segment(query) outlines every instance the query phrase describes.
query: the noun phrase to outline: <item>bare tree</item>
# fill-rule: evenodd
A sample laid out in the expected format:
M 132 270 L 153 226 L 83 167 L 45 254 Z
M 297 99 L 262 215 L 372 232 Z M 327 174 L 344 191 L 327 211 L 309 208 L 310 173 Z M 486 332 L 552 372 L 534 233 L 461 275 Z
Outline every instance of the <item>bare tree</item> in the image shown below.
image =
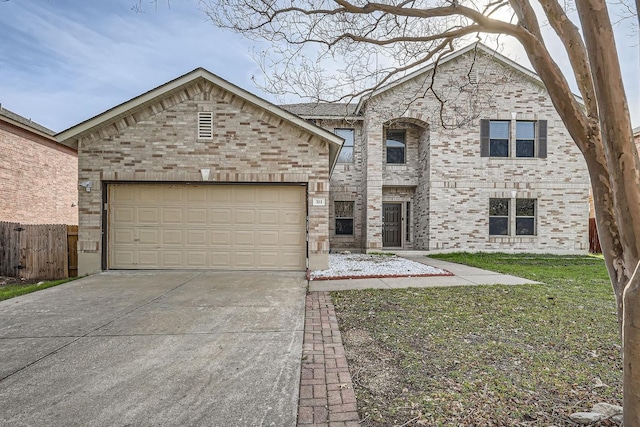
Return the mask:
M 202 0 L 201 7 L 217 25 L 230 28 L 247 36 L 271 42 L 269 52 L 261 55 L 270 71 L 270 90 L 280 93 L 292 91 L 319 99 L 344 99 L 361 96 L 401 75 L 450 51 L 462 40 L 477 37 L 513 37 L 522 45 L 533 67 L 546 86 L 553 103 L 571 136 L 583 155 L 590 173 L 598 230 L 606 264 L 616 298 L 623 346 L 624 378 L 624 426 L 640 426 L 640 164 L 633 140 L 630 116 L 619 64 L 611 19 L 605 0 L 579 0 L 574 3 L 558 0 L 547 0 L 536 3 L 526 0 L 381 0 L 380 4 L 361 0 Z M 577 101 L 564 74 L 552 56 L 541 28 L 547 24 L 564 44 L 584 105 Z M 631 13 L 637 15 L 633 2 L 623 0 Z

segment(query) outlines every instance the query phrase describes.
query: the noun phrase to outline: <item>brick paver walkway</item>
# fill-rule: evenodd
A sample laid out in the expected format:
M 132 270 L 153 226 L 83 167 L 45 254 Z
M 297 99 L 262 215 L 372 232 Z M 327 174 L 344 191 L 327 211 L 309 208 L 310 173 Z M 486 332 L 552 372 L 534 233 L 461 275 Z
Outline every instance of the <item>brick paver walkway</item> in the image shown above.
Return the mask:
M 352 427 L 359 427 L 359 421 L 355 396 L 333 304 L 328 292 L 309 292 L 306 298 L 306 310 L 298 414 L 297 426 Z

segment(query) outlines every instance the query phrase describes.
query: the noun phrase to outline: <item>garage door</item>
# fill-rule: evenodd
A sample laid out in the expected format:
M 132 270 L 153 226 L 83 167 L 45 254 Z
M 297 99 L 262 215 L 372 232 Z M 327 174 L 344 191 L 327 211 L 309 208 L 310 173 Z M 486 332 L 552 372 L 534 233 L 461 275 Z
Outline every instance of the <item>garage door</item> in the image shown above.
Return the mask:
M 114 269 L 176 269 L 303 270 L 306 264 L 306 192 L 303 186 L 213 185 L 116 184 L 108 186 L 108 267 Z

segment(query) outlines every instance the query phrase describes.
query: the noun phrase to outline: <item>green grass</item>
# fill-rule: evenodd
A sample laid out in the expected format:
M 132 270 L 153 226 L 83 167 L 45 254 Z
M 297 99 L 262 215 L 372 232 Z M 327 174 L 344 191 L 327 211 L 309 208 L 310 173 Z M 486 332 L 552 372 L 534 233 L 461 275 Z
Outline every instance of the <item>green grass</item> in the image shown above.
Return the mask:
M 77 279 L 77 277 L 72 278 L 68 278 L 59 280 L 45 282 L 39 285 L 37 284 L 28 284 L 10 285 L 0 286 L 0 301 L 12 298 L 44 289 L 52 287 Z
M 505 425 L 576 425 L 567 418 L 573 412 L 590 410 L 593 404 L 602 401 L 620 405 L 622 397 L 620 349 L 613 293 L 602 258 L 588 256 L 568 256 L 460 253 L 441 255 L 437 258 L 545 282 L 539 285 L 462 287 L 417 289 L 348 291 L 332 293 L 354 382 L 363 426 L 401 425 L 413 419 L 408 425 L 446 426 Z

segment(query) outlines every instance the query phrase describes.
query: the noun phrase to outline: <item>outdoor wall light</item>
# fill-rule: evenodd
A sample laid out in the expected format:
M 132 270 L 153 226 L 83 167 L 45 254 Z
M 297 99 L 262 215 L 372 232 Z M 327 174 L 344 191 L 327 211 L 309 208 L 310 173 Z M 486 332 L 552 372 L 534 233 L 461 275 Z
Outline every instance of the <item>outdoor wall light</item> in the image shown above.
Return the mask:
M 200 171 L 202 178 L 203 181 L 208 181 L 210 173 L 210 169 L 200 169 Z
M 79 186 L 84 188 L 87 192 L 90 192 L 93 185 L 93 181 L 83 181 L 79 183 Z

